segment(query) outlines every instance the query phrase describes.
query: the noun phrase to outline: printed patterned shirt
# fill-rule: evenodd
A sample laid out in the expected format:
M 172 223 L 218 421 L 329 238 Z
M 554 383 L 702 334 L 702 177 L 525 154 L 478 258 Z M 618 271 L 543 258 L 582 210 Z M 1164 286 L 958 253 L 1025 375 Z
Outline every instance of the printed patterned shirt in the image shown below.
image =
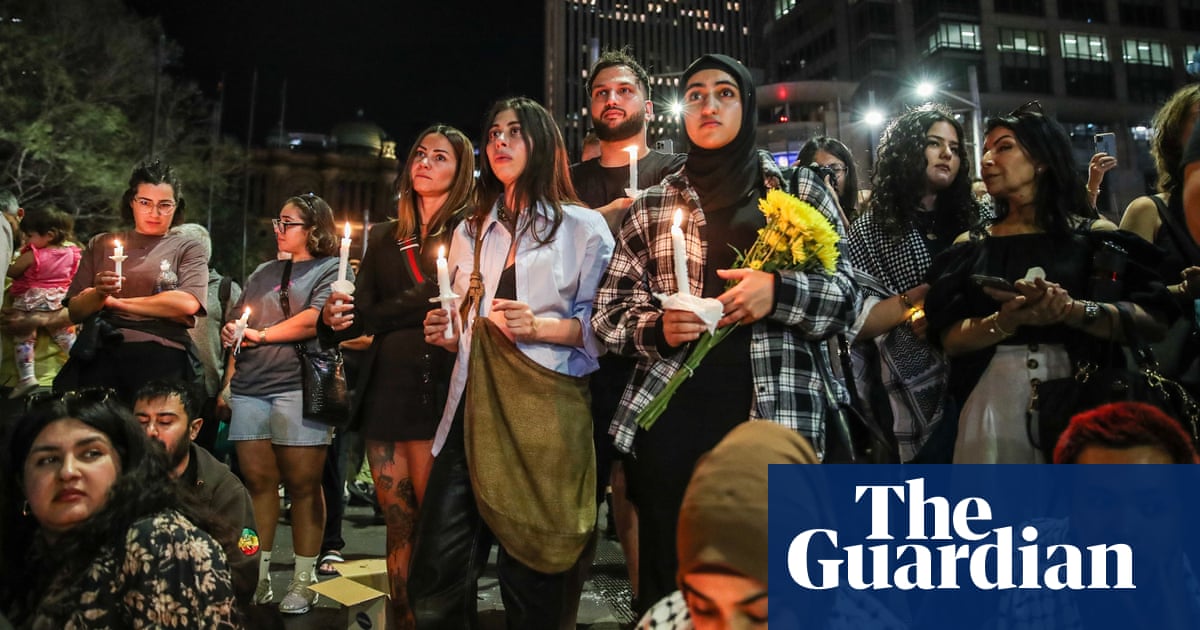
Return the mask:
M 637 370 L 626 389 L 609 430 L 619 451 L 630 453 L 637 430 L 635 418 L 663 388 L 687 357 L 687 347 L 666 356 L 659 349 L 661 306 L 654 293 L 671 295 L 677 291 L 670 234 L 675 208 L 682 208 L 687 218 L 684 232 L 689 264 L 689 284 L 693 295 L 703 295 L 704 269 L 708 245 L 701 235 L 706 222 L 696 191 L 688 183 L 686 167 L 637 197 L 621 230 L 611 262 L 597 294 L 592 322 L 599 339 L 615 354 L 638 358 Z M 774 312 L 752 325 L 751 355 L 754 396 L 748 418 L 773 420 L 810 438 L 819 454 L 824 454 L 824 413 L 832 398 L 845 403 L 849 398 L 842 382 L 834 376 L 826 341 L 850 327 L 860 309 L 860 297 L 844 245 L 845 233 L 831 195 L 807 168 L 801 170 L 795 195 L 823 213 L 842 236 L 839 260 L 834 274 L 777 271 Z
M 136 522 L 128 529 L 124 547 L 105 546 L 81 576 L 58 576 L 37 608 L 29 626 L 35 630 L 98 628 L 185 628 L 222 630 L 239 627 L 230 575 L 224 552 L 212 538 L 177 512 L 168 510 Z

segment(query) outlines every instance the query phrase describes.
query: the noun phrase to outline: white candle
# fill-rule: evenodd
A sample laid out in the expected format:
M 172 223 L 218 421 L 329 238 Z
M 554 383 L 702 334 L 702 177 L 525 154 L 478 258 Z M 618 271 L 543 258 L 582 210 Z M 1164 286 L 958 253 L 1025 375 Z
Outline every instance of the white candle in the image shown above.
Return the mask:
M 690 295 L 690 290 L 688 277 L 686 244 L 681 226 L 683 218 L 682 209 L 677 209 L 674 218 L 671 235 L 676 281 L 678 286 L 677 290 L 679 294 Z
M 351 241 L 350 235 L 351 231 L 349 223 L 345 221 L 344 226 L 344 235 L 340 243 L 340 252 L 338 274 L 338 280 L 343 281 L 348 281 L 348 263 Z
M 127 258 L 124 254 L 124 250 L 123 246 L 119 240 L 114 239 L 114 249 L 110 259 L 114 261 L 115 265 L 115 272 L 118 277 L 117 285 L 119 290 L 122 284 L 121 277 L 123 274 L 123 261 Z
M 636 195 L 639 189 L 638 182 L 638 158 L 639 148 L 636 146 L 630 146 L 624 149 L 630 154 L 629 169 L 629 187 L 626 192 L 631 196 Z
M 454 337 L 451 309 L 453 308 L 453 294 L 448 271 L 448 265 L 445 255 L 445 246 L 439 246 L 436 262 L 437 278 L 440 302 L 447 315 L 451 320 L 444 332 L 444 337 L 449 339 Z
M 247 327 L 248 319 L 250 313 L 250 309 L 247 305 L 242 315 L 237 321 L 235 325 L 235 338 L 233 344 L 233 354 L 237 355 L 240 349 L 241 344 L 244 338 L 245 331 Z

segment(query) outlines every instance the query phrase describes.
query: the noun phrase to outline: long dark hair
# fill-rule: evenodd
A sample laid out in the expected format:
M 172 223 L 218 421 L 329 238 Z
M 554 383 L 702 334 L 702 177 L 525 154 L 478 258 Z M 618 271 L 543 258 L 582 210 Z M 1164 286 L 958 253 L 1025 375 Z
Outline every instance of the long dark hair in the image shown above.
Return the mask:
M 180 508 L 180 503 L 170 476 L 165 451 L 153 445 L 130 411 L 117 401 L 112 391 L 96 389 L 62 394 L 40 403 L 34 398 L 27 412 L 16 421 L 9 435 L 3 463 L 5 478 L 0 516 L 3 528 L 3 556 L 15 564 L 26 558 L 28 566 L 39 567 L 32 577 L 24 571 L 8 570 L 0 573 L 0 607 L 7 612 L 16 612 L 18 617 L 29 614 L 36 603 L 35 599 L 57 575 L 81 575 L 105 545 L 122 545 L 128 528 L 137 520 L 170 508 Z M 36 437 L 50 424 L 64 419 L 75 419 L 104 434 L 112 444 L 120 468 L 104 506 L 85 521 L 58 536 L 49 552 L 36 535 L 38 526 L 34 518 L 23 514 L 24 482 L 24 463 Z
M 960 167 L 952 184 L 937 194 L 934 206 L 939 229 L 961 233 L 975 223 L 978 217 L 977 203 L 971 191 L 970 176 L 971 167 L 969 158 L 964 148 L 964 134 L 962 126 L 945 106 L 929 103 L 901 114 L 889 124 L 881 138 L 872 179 L 872 190 L 867 209 L 877 218 L 885 232 L 898 239 L 909 231 L 914 222 L 920 201 L 928 188 L 927 171 L 928 164 L 924 153 L 929 129 L 937 122 L 948 122 L 955 130 L 959 139 L 957 154 L 960 159 Z
M 412 181 L 412 167 L 418 149 L 427 136 L 435 134 L 445 137 L 453 149 L 458 164 L 444 206 L 437 210 L 427 229 L 428 234 L 435 235 L 447 227 L 452 228 L 470 208 L 475 190 L 475 171 L 474 148 L 467 136 L 455 127 L 436 123 L 418 134 L 399 175 L 399 186 L 398 217 L 396 235 L 397 240 L 417 235 L 419 220 L 417 203 Z
M 533 212 L 525 213 L 526 218 L 521 220 L 522 229 L 528 229 L 537 243 L 544 244 L 552 242 L 563 219 L 563 204 L 579 204 L 569 173 L 569 161 L 562 136 L 557 125 L 547 110 L 537 102 L 527 97 L 514 97 L 497 101 L 489 110 L 483 121 L 483 135 L 480 146 L 486 152 L 489 130 L 497 115 L 506 110 L 514 112 L 521 126 L 521 138 L 527 151 L 527 162 L 515 185 L 516 195 L 533 208 L 539 203 L 546 205 L 550 210 L 549 230 L 539 230 L 539 221 L 533 220 Z M 472 227 L 478 228 L 504 190 L 504 186 L 494 174 L 489 159 L 481 159 L 479 181 L 479 201 Z
M 988 119 L 985 133 L 990 134 L 994 129 L 1003 127 L 1011 131 L 1037 168 L 1035 172 L 1036 190 L 1034 200 L 1036 225 L 1048 234 L 1062 235 L 1074 228 L 1070 220 L 1072 216 L 1093 219 L 1098 217 L 1098 213 L 1091 205 L 1086 194 L 1086 186 L 1074 159 L 1069 138 L 1064 129 L 1040 111 L 1040 104 L 1032 103 L 1015 110 L 1010 114 Z M 997 221 L 1006 217 L 1010 209 L 1006 198 L 994 197 Z
M 815 154 L 819 151 L 823 151 L 832 155 L 845 164 L 846 170 L 842 176 L 843 190 L 838 199 L 843 211 L 853 220 L 857 203 L 859 186 L 858 181 L 857 166 L 848 147 L 838 139 L 826 136 L 817 136 L 808 140 L 799 151 L 796 161 L 796 168 L 802 168 L 806 167 L 814 162 Z

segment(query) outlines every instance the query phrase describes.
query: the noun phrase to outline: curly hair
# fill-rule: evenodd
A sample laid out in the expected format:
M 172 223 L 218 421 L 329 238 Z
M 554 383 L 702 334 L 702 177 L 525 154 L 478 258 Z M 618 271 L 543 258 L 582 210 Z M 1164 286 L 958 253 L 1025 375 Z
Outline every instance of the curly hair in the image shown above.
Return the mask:
M 312 193 L 288 198 L 281 207 L 292 205 L 299 209 L 305 226 L 311 228 L 306 244 L 309 254 L 315 257 L 330 256 L 338 254 L 338 240 L 334 224 L 332 210 L 328 203 L 320 197 Z
M 133 171 L 128 182 L 128 186 L 122 197 L 120 211 L 122 220 L 132 225 L 134 218 L 132 203 L 139 185 L 143 184 L 156 185 L 163 184 L 171 186 L 176 206 L 172 218 L 171 226 L 179 225 L 185 221 L 186 212 L 186 205 L 181 181 L 171 165 L 159 159 L 140 163 Z
M 951 185 L 937 194 L 934 207 L 938 229 L 956 235 L 973 226 L 979 215 L 977 203 L 971 191 L 969 157 L 962 142 L 965 131 L 949 109 L 939 104 L 927 103 L 902 114 L 890 123 L 881 136 L 874 169 L 871 176 L 872 188 L 867 210 L 877 217 L 885 233 L 899 239 L 912 228 L 921 199 L 927 189 L 927 161 L 924 153 L 930 128 L 938 122 L 946 122 L 954 128 L 960 140 L 957 152 L 961 164 Z
M 155 446 L 128 409 L 115 400 L 115 394 L 108 390 L 93 389 L 67 393 L 43 402 L 32 402 L 28 411 L 11 428 L 3 464 L 6 480 L 0 515 L 3 525 L 3 553 L 9 559 L 30 558 L 39 569 L 34 578 L 17 571 L 0 572 L 0 608 L 30 613 L 37 597 L 56 575 L 80 575 L 105 545 L 122 545 L 127 530 L 135 521 L 170 508 L 179 509 L 181 505 L 169 473 L 165 450 Z M 46 552 L 38 541 L 36 520 L 23 514 L 24 464 L 36 438 L 48 426 L 63 419 L 75 419 L 106 435 L 114 447 L 119 470 L 104 506 L 84 522 L 59 535 L 51 551 Z
M 1152 124 L 1154 135 L 1150 145 L 1150 149 L 1158 174 L 1157 185 L 1159 192 L 1173 192 L 1179 189 L 1183 182 L 1182 162 L 1184 143 L 1188 140 L 1183 134 L 1187 122 L 1192 115 L 1192 109 L 1200 100 L 1200 83 L 1192 83 L 1175 92 L 1158 111 L 1153 118 Z
M 1005 128 L 1011 131 L 1018 142 L 1038 169 L 1035 175 L 1036 190 L 1034 200 L 1036 225 L 1051 235 L 1065 235 L 1072 229 L 1071 216 L 1094 219 L 1099 216 L 1087 198 L 1085 182 L 1076 164 L 1069 137 L 1061 126 L 1040 112 L 1040 104 L 1023 106 L 1007 115 L 991 118 L 986 123 L 986 135 L 998 128 Z M 1007 198 L 993 196 L 997 222 L 1006 217 L 1009 211 Z
M 1069 425 L 1056 444 L 1053 459 L 1054 464 L 1075 464 L 1083 450 L 1094 445 L 1117 449 L 1124 449 L 1142 446 L 1160 447 L 1177 464 L 1192 464 L 1200 462 L 1189 435 L 1176 421 L 1157 407 L 1145 403 L 1133 402 L 1120 402 L 1103 405 L 1072 417 Z

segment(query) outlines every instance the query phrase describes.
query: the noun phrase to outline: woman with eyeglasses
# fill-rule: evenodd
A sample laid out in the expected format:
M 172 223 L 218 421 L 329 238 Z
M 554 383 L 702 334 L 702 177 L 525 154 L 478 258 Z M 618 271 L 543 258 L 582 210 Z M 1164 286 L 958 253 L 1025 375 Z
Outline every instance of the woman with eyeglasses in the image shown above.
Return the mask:
M 810 168 L 814 165 L 830 175 L 822 180 L 828 179 L 836 192 L 835 196 L 844 217 L 852 220 L 857 216 L 858 188 L 858 168 L 848 147 L 835 137 L 818 136 L 808 140 L 799 151 L 793 166 L 791 188 L 797 188 L 795 169 L 802 168 Z
M 848 234 L 849 251 L 865 302 L 852 334 L 857 391 L 864 410 L 878 423 L 891 429 L 902 461 L 948 461 L 954 432 L 951 422 L 949 438 L 931 443 L 927 452 L 922 451 L 946 416 L 957 417 L 945 405 L 948 371 L 944 358 L 925 341 L 924 299 L 929 287 L 923 279 L 934 258 L 950 246 L 956 237 L 980 221 L 980 212 L 970 188 L 970 168 L 962 126 L 944 106 L 927 104 L 899 115 L 883 132 L 872 177 L 872 195 L 863 214 L 854 221 Z
M 328 425 L 304 417 L 301 368 L 296 345 L 301 344 L 316 349 L 316 323 L 338 273 L 337 245 L 332 210 L 324 200 L 312 194 L 288 198 L 273 223 L 279 253 L 287 256 L 261 264 L 248 278 L 241 297 L 228 316 L 234 320 L 250 307 L 247 327 L 225 374 L 231 390 L 229 439 L 234 442 L 242 475 L 252 499 L 261 543 L 259 582 L 254 598 L 256 604 L 271 604 L 274 594 L 270 580 L 269 566 L 280 509 L 278 488 L 281 481 L 292 500 L 291 517 L 295 558 L 293 577 L 279 606 L 280 613 L 301 614 L 310 611 L 318 596 L 308 587 L 316 581 L 315 564 L 322 540 L 326 509 L 320 485 L 326 452 L 333 430 Z M 222 330 L 222 343 L 229 348 L 235 343 L 236 321 L 229 321 Z
M 497 403 L 515 405 L 505 411 L 526 429 L 532 421 L 547 427 L 546 435 L 515 444 L 520 453 L 504 465 L 472 470 L 479 462 L 467 459 L 468 438 L 480 425 L 469 401 L 484 407 L 497 404 L 496 395 L 483 396 L 475 385 L 486 382 L 493 393 L 504 375 L 497 354 L 474 354 L 485 342 L 509 351 L 502 356 L 536 375 L 539 383 L 569 380 L 577 384 L 598 367 L 599 346 L 589 326 L 593 297 L 614 245 L 603 215 L 576 202 L 563 139 L 553 118 L 541 105 L 524 96 L 496 101 L 484 119 L 484 161 L 480 164 L 479 199 L 472 216 L 455 229 L 447 267 L 463 311 L 430 310 L 424 318 L 425 341 L 457 353 L 448 398 L 433 442 L 434 460 L 412 559 L 409 594 L 418 628 L 476 627 L 476 584 L 493 537 L 481 514 L 486 509 L 473 490 L 477 475 L 521 488 L 536 484 L 559 497 L 574 491 L 576 498 L 594 507 L 594 462 L 590 413 L 582 396 L 573 400 L 579 415 L 564 419 L 554 408 L 564 402 L 525 394 L 527 382 L 508 384 L 512 394 Z M 498 570 L 508 628 L 557 629 L 566 613 L 567 574 L 587 539 L 539 523 L 521 536 L 500 539 Z M 531 505 L 559 516 L 566 512 L 575 527 L 592 527 L 580 503 L 563 508 Z M 565 558 L 563 537 L 579 543 L 568 563 Z M 531 557 L 542 550 L 558 551 L 550 564 Z M 515 556 L 510 542 L 518 542 L 529 555 Z M 548 470 L 564 472 L 550 481 L 538 473 Z M 593 476 L 585 478 L 589 463 Z
M 1160 337 L 1164 328 L 1155 315 L 1170 310 L 1170 300 L 1153 270 L 1157 256 L 1143 240 L 1100 218 L 1091 206 L 1065 130 L 1041 113 L 1040 105 L 1033 103 L 988 121 L 981 168 L 983 181 L 996 204 L 997 217 L 991 225 L 959 236 L 957 245 L 937 259 L 927 275 L 932 283 L 925 301 L 928 324 L 927 338 L 951 359 L 951 392 L 961 404 L 953 461 L 957 463 L 1042 463 L 1045 459 L 1029 435 L 1037 435 L 1034 399 L 1038 383 L 1071 375 L 1084 361 L 1101 366 L 1119 358 L 1107 356 L 1108 340 L 1124 341 L 1115 303 L 1129 308 L 1142 339 Z
M 90 240 L 65 298 L 72 322 L 84 324 L 70 358 L 54 382 L 57 390 L 88 386 L 113 387 L 127 404 L 131 404 L 135 390 L 149 380 L 159 378 L 192 382 L 201 377 L 188 331 L 205 312 L 204 307 L 207 298 L 208 268 L 203 244 L 187 236 L 170 233 L 171 226 L 184 222 L 185 201 L 179 179 L 173 168 L 159 160 L 135 167 L 121 202 L 122 220 L 133 223 L 133 229 L 98 234 Z
M 392 607 L 398 627 L 413 626 L 406 588 L 419 508 L 423 502 L 433 462 L 432 441 L 445 404 L 454 354 L 424 342 L 423 319 L 438 293 L 436 258 L 449 250 L 454 229 L 474 204 L 474 145 L 460 130 L 444 125 L 433 125 L 417 136 L 399 178 L 398 219 L 372 228 L 353 296 L 335 292 L 326 303 L 318 327 L 322 342 L 329 345 L 367 333 L 375 338 L 363 358 L 351 410 L 351 428 L 357 428 L 366 440 L 365 449 L 386 527 L 387 560 Z
M 199 508 L 185 507 L 177 496 L 163 450 L 155 447 L 127 408 L 121 405 L 110 390 L 93 389 L 52 395 L 33 394 L 26 412 L 9 427 L 3 464 L 4 478 L 0 517 L 3 523 L 2 550 L 9 565 L 0 575 L 0 610 L 19 628 L 241 628 L 226 557 L 220 544 L 199 526 L 208 525 Z

